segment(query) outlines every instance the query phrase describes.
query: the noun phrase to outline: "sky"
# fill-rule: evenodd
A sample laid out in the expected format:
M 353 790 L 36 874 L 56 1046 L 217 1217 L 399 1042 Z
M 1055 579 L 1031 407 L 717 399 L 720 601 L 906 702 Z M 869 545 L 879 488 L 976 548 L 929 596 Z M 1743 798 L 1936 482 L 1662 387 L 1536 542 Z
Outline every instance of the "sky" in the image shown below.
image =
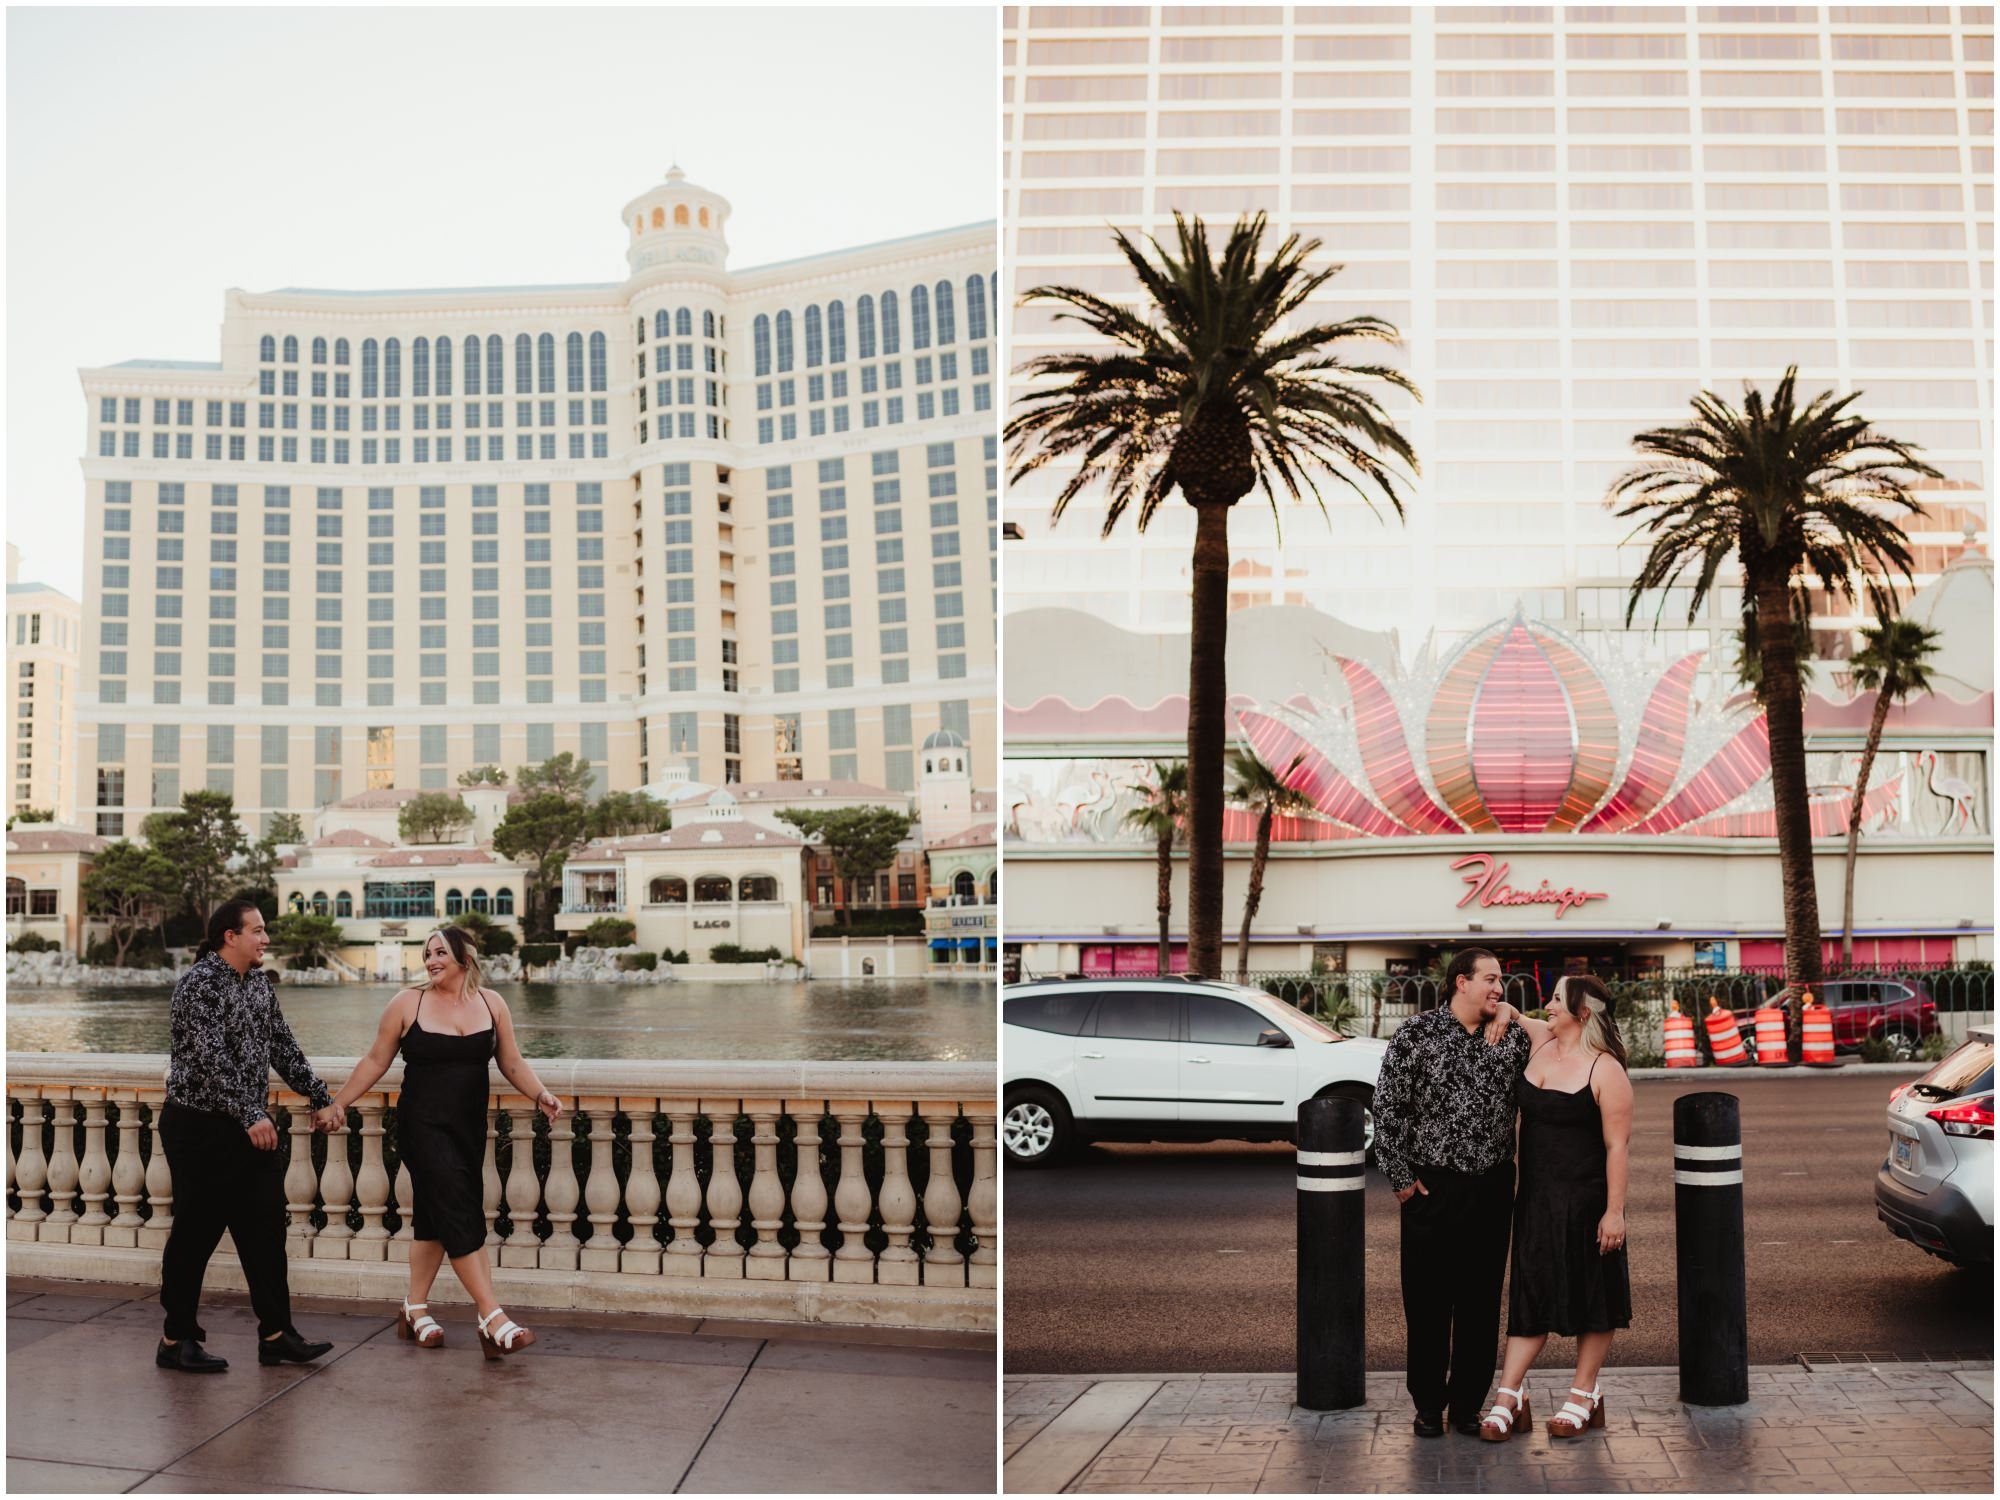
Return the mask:
M 21 574 L 81 597 L 86 410 L 76 370 L 136 358 L 216 360 L 225 288 L 402 288 L 623 280 L 628 236 L 618 211 L 679 163 L 691 179 L 731 200 L 730 266 L 740 268 L 998 217 L 997 10 L 985 4 L 910 8 L 9 9 L 7 15 L 7 537 L 22 549 Z

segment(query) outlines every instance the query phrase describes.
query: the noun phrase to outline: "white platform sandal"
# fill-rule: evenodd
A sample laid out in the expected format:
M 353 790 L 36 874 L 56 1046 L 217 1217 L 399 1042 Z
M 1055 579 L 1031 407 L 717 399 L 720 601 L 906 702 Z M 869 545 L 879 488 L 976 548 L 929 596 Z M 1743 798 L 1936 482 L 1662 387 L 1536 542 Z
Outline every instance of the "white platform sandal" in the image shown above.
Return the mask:
M 496 1360 L 534 1343 L 536 1338 L 533 1332 L 516 1324 L 505 1316 L 504 1310 L 496 1307 L 493 1312 L 477 1320 L 483 1355 L 489 1360 Z M 489 1325 L 497 1321 L 497 1326 L 489 1330 Z
M 411 1304 L 405 1299 L 402 1303 L 397 1325 L 399 1339 L 416 1343 L 420 1347 L 438 1347 L 443 1343 L 444 1329 L 427 1311 L 427 1303 Z
M 1499 1387 L 1496 1394 L 1515 1397 L 1516 1406 L 1511 1408 L 1496 1401 L 1481 1425 L 1479 1436 L 1488 1442 L 1506 1442 L 1512 1437 L 1517 1418 L 1523 1424 L 1531 1422 L 1530 1404 L 1524 1388 L 1519 1389 Z
M 1551 1438 L 1570 1438 L 1579 1436 L 1587 1429 L 1605 1427 L 1604 1406 L 1601 1388 L 1589 1391 L 1571 1387 L 1570 1396 L 1582 1397 L 1587 1406 L 1573 1400 L 1567 1401 L 1555 1416 L 1545 1426 Z

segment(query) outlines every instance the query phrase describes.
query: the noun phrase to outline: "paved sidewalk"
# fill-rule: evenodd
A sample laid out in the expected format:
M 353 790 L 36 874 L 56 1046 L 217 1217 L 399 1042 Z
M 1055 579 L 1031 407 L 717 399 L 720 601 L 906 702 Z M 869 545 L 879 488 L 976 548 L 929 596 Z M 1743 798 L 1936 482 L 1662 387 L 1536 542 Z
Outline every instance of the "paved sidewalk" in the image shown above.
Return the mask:
M 208 1349 L 231 1360 L 226 1374 L 194 1377 L 154 1369 L 151 1358 L 161 1322 L 156 1296 L 140 1288 L 8 1278 L 7 1491 L 182 1493 L 409 1492 L 991 1492 L 994 1485 L 997 1357 L 991 1336 L 543 1312 L 530 1316 L 538 1344 L 506 1362 L 483 1361 L 468 1307 L 440 1303 L 447 1347 L 425 1351 L 395 1339 L 392 1307 L 294 1297 L 295 1322 L 306 1336 L 333 1339 L 337 1348 L 314 1366 L 259 1367 L 247 1298 L 219 1293 L 203 1299 Z
M 1007 1492 L 1642 1492 L 1993 1493 L 1992 1365 L 1887 1363 L 1805 1368 L 1796 1365 L 1752 1367 L 1749 1404 L 1721 1409 L 1680 1404 L 1674 1369 L 1606 1370 L 1606 1428 L 1574 1440 L 1550 1439 L 1543 1426 L 1565 1399 L 1570 1371 L 1535 1371 L 1528 1387 L 1535 1424 L 1504 1445 L 1459 1435 L 1420 1440 L 1410 1429 L 1411 1409 L 1400 1372 L 1369 1373 L 1367 1407 L 1324 1415 L 1294 1407 L 1295 1380 L 1289 1375 L 1010 1377 L 1005 1380 L 1004 1487 Z

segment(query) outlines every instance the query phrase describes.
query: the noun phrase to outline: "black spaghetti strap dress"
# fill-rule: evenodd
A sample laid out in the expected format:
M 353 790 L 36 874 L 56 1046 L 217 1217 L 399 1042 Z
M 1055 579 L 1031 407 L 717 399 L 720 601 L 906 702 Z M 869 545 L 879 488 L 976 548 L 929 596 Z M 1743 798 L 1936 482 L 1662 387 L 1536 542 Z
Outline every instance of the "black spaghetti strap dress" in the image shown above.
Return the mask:
M 1607 1254 L 1599 1251 L 1596 1231 L 1609 1203 L 1601 1111 L 1588 1082 L 1574 1093 L 1542 1089 L 1523 1077 L 1518 1088 L 1521 1128 L 1509 1298 L 1509 1336 L 1572 1335 L 1629 1327 L 1631 1314 L 1627 1254 L 1623 1246 Z
M 447 1256 L 454 1258 L 473 1253 L 486 1243 L 482 1174 L 485 1153 L 489 1066 L 497 1051 L 497 1030 L 488 1001 L 489 1028 L 463 1036 L 430 1032 L 421 1026 L 421 992 L 416 1016 L 400 1043 L 406 1069 L 397 1114 L 399 1149 L 411 1175 L 414 1199 L 413 1238 L 441 1241 Z

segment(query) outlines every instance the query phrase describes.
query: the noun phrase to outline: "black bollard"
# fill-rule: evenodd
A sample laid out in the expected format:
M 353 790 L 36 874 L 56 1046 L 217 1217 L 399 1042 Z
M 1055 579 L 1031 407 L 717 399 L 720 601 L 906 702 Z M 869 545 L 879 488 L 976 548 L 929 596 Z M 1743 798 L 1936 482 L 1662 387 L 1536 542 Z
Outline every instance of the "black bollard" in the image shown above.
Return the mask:
M 1742 1404 L 1748 1402 L 1747 1312 L 1741 1127 L 1738 1097 L 1726 1093 L 1701 1091 L 1675 1100 L 1673 1115 L 1680 1399 L 1689 1404 L 1715 1406 Z
M 1361 1407 L 1365 1401 L 1365 1111 L 1358 1101 L 1340 1098 L 1317 1098 L 1299 1105 L 1297 1133 L 1297 1405 L 1311 1411 Z

